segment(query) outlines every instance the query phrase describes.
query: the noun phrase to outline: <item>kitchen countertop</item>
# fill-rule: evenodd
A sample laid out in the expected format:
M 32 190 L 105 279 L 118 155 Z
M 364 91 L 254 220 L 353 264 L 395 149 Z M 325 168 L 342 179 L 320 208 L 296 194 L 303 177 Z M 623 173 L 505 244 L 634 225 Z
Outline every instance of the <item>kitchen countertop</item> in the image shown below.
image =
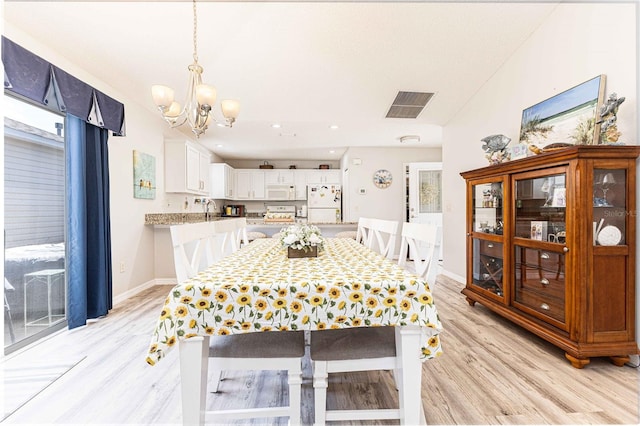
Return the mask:
M 150 213 L 145 215 L 145 225 L 152 225 L 167 226 L 186 223 L 196 223 L 205 221 L 205 213 Z M 247 217 L 247 223 L 248 227 L 256 227 L 254 226 L 273 228 L 282 228 L 294 224 L 291 222 L 275 222 L 265 223 L 261 217 Z M 312 223 L 315 225 L 329 228 L 332 227 L 357 226 L 357 222 L 341 222 L 339 223 Z M 229 217 L 222 217 L 219 213 L 215 213 L 210 216 L 209 221 L 214 221 L 227 219 Z

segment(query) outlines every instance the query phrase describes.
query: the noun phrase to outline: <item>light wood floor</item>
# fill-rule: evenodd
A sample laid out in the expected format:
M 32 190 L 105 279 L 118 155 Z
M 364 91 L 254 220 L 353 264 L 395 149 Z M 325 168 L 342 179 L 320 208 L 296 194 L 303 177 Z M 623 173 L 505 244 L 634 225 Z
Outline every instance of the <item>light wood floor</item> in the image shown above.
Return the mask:
M 470 307 L 460 293 L 463 285 L 439 275 L 434 291 L 436 302 L 445 331 L 442 335 L 444 356 L 423 364 L 423 385 L 422 398 L 428 424 L 639 424 L 639 369 L 614 366 L 604 359 L 596 359 L 583 370 L 574 369 L 564 358 L 563 352 L 478 305 Z M 107 317 L 80 329 L 61 332 L 25 352 L 8 357 L 30 359 L 34 356 L 76 359 L 83 359 L 76 366 L 6 420 L 6 424 L 125 424 L 148 425 L 179 424 L 181 420 L 179 387 L 178 350 L 152 368 L 144 363 L 144 358 L 160 308 L 171 286 L 156 286 L 113 310 Z M 271 404 L 287 398 L 285 377 L 282 373 L 228 373 L 219 394 L 210 394 L 208 401 L 208 409 L 236 404 Z M 398 402 L 389 372 L 372 372 L 332 376 L 328 396 L 329 405 L 348 408 L 350 404 L 392 407 Z M 303 401 L 303 421 L 309 425 L 313 420 L 313 404 L 310 367 L 307 360 L 304 371 Z

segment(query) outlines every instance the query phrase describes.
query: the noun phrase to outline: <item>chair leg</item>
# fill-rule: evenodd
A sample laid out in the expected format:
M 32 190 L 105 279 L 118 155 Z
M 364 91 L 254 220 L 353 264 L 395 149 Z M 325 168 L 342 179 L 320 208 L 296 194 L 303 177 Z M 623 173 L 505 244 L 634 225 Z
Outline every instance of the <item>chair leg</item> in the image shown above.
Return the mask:
M 394 378 L 395 385 L 396 391 L 400 391 L 399 390 L 402 386 L 402 377 L 401 370 L 399 369 L 395 369 L 393 370 L 392 370 Z
M 302 370 L 301 361 L 298 361 L 295 368 L 290 368 L 288 371 L 289 397 L 290 413 L 289 425 L 301 425 L 301 396 Z
M 215 368 L 212 371 L 212 380 L 210 384 L 210 388 L 211 392 L 216 393 L 219 391 L 219 387 L 220 383 L 222 380 L 223 371 Z
M 328 382 L 327 363 L 323 361 L 313 361 L 313 381 L 314 393 L 315 413 L 314 426 L 323 426 L 326 422 L 326 397 Z

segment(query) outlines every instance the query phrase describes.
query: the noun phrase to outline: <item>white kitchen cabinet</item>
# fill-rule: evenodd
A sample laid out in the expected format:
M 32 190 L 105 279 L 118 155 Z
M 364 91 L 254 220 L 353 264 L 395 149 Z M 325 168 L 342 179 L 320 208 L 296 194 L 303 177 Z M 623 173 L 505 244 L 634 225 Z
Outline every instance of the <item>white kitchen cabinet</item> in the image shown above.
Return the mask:
M 284 169 L 286 170 L 269 170 L 265 171 L 265 181 L 267 185 L 273 184 L 290 185 L 294 185 L 295 180 L 294 175 L 294 170 Z
M 307 170 L 301 169 L 294 171 L 294 181 L 296 197 L 296 200 L 307 200 Z
M 265 172 L 260 170 L 238 169 L 235 172 L 235 176 L 236 190 L 234 199 L 239 200 L 260 200 L 265 199 Z
M 192 142 L 183 140 L 167 140 L 165 143 L 165 192 L 172 193 L 184 193 L 202 195 L 209 195 L 209 172 L 210 152 L 204 148 Z
M 306 184 L 326 184 L 341 185 L 341 170 L 306 170 Z
M 225 199 L 229 200 L 234 199 L 235 172 L 232 167 L 225 163 L 213 163 L 209 165 L 210 174 L 209 175 L 210 189 L 209 193 L 211 198 L 220 199 Z

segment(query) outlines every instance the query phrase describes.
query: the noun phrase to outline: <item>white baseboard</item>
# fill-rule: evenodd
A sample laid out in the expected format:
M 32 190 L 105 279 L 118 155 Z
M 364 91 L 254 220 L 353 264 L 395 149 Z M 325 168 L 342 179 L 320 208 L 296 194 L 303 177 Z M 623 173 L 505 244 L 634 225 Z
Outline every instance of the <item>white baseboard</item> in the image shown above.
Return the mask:
M 464 285 L 464 284 L 466 281 L 467 280 L 463 277 L 459 275 L 453 273 L 449 271 L 442 269 L 440 272 L 441 274 L 446 276 Z
M 176 285 L 176 278 L 157 278 L 146 282 L 136 287 L 114 297 L 113 302 L 114 307 L 121 303 L 145 290 L 150 288 L 156 285 Z

